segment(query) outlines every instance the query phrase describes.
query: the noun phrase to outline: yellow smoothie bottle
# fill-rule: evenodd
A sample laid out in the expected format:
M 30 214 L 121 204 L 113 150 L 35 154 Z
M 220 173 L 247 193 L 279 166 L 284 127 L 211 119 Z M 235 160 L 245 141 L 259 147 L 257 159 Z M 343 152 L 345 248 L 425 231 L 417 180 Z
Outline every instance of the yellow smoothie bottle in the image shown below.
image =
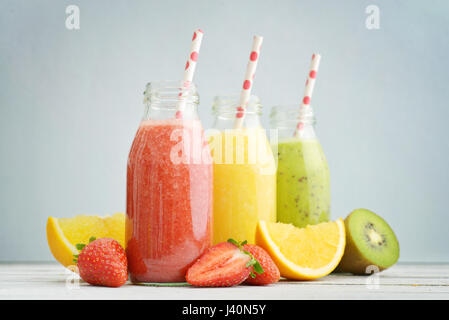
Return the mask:
M 213 109 L 215 114 L 215 124 L 209 135 L 209 141 L 214 162 L 213 169 L 214 173 L 213 180 L 213 209 L 214 214 L 213 240 L 214 244 L 225 241 L 232 238 L 238 241 L 246 240 L 250 243 L 254 243 L 256 226 L 259 219 L 276 222 L 276 168 L 274 159 L 266 133 L 260 123 L 261 104 L 256 96 L 252 96 L 246 108 L 242 129 L 234 129 L 238 96 L 219 96 L 214 99 Z

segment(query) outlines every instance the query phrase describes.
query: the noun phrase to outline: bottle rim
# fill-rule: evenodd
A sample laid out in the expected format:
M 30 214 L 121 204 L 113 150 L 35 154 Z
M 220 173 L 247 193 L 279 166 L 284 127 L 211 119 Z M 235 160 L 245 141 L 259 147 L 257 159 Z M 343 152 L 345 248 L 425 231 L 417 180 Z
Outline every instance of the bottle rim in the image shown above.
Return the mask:
M 144 105 L 150 105 L 154 108 L 172 109 L 176 109 L 180 101 L 184 100 L 186 104 L 191 104 L 195 105 L 199 104 L 199 95 L 197 91 L 197 86 L 192 82 L 186 82 L 182 80 L 157 80 L 146 83 L 144 94 Z
M 212 109 L 214 115 L 221 117 L 234 117 L 238 111 L 240 96 L 239 94 L 226 94 L 222 95 L 217 95 L 213 98 Z M 261 115 L 262 107 L 263 107 L 258 96 L 254 95 L 251 95 L 249 101 L 244 110 L 245 115 Z
M 286 105 L 276 105 L 271 108 L 270 117 L 270 125 L 277 127 L 288 127 L 295 126 L 299 122 L 306 124 L 316 124 L 316 119 L 314 115 L 312 107 L 308 105 L 302 108 L 300 104 L 288 104 Z

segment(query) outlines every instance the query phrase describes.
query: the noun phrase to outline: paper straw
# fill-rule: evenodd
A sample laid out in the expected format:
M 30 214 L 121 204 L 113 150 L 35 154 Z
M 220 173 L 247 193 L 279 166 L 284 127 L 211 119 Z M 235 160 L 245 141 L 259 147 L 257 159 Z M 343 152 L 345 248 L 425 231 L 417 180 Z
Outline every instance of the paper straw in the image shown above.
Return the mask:
M 255 35 L 254 38 L 248 64 L 247 67 L 244 81 L 242 91 L 240 97 L 239 105 L 237 109 L 236 118 L 234 124 L 235 129 L 242 127 L 245 113 L 245 109 L 249 101 L 251 94 L 252 85 L 254 80 L 257 63 L 259 59 L 260 49 L 263 41 L 263 37 Z
M 194 32 L 191 47 L 189 52 L 189 56 L 185 67 L 183 79 L 183 90 L 179 95 L 181 98 L 178 104 L 178 110 L 176 113 L 176 118 L 182 118 L 182 113 L 185 107 L 186 101 L 182 98 L 185 94 L 184 89 L 188 89 L 192 82 L 196 66 L 203 35 L 203 30 L 199 29 Z
M 310 107 L 310 104 L 315 84 L 315 81 L 319 66 L 321 57 L 319 54 L 313 54 L 310 68 L 306 82 L 304 97 L 303 97 L 301 105 L 300 110 L 304 110 L 305 108 Z M 300 121 L 299 121 L 296 127 L 295 134 L 295 136 L 298 136 L 299 132 L 300 131 L 304 128 L 304 124 Z

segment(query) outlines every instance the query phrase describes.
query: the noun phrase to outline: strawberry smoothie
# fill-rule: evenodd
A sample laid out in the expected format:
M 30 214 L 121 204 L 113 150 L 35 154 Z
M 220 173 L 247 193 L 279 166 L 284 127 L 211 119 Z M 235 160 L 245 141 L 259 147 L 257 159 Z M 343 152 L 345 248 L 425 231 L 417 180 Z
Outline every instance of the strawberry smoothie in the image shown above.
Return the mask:
M 126 237 L 129 270 L 132 282 L 184 282 L 186 271 L 211 244 L 212 216 L 212 166 L 207 143 L 204 139 L 200 122 L 195 120 L 168 119 L 170 120 L 143 120 L 138 130 L 129 154 L 127 172 L 127 204 Z M 197 160 L 198 152 L 187 152 L 192 146 L 190 139 L 199 128 L 203 159 Z M 175 130 L 183 133 L 180 135 L 173 134 Z M 177 157 L 182 154 L 180 162 Z

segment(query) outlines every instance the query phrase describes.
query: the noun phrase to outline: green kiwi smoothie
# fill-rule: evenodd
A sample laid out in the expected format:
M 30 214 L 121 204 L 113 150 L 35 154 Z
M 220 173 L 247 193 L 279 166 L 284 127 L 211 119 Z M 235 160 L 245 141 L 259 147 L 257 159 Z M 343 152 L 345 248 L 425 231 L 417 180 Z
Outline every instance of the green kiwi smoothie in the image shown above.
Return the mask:
M 316 224 L 330 220 L 330 192 L 329 171 L 326 159 L 318 139 L 306 139 L 290 138 L 279 141 L 277 146 L 278 158 L 277 181 L 277 218 L 279 222 L 290 223 L 298 227 L 304 227 L 309 224 Z

